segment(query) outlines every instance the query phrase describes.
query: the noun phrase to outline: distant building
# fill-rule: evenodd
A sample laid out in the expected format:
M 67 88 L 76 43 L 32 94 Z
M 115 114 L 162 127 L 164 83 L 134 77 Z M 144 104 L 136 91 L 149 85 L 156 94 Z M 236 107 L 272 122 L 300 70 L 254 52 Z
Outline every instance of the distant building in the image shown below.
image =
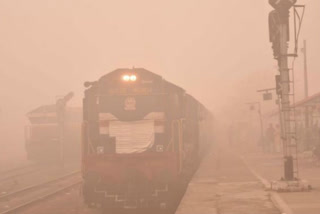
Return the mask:
M 295 115 L 297 131 L 297 138 L 299 146 L 299 150 L 309 150 L 313 147 L 320 143 L 319 141 L 320 139 L 320 92 L 305 99 L 298 101 L 291 107 L 295 107 Z M 279 109 L 276 109 L 264 115 L 264 119 L 267 124 L 280 124 Z

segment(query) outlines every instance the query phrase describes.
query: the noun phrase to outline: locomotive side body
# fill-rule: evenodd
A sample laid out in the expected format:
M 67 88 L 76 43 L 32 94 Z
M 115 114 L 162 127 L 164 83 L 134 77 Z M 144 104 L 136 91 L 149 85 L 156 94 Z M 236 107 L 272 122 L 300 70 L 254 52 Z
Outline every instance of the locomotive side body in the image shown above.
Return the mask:
M 177 190 L 182 182 L 188 180 L 196 169 L 204 143 L 199 141 L 200 128 L 199 123 L 205 120 L 200 118 L 200 111 L 208 113 L 203 106 L 177 86 L 164 80 L 159 76 L 144 69 L 119 69 L 102 77 L 99 81 L 90 83 L 90 88 L 86 90 L 83 102 L 83 109 L 84 113 L 82 142 L 82 160 L 84 184 L 83 192 L 85 201 L 88 205 L 101 205 L 105 208 L 110 209 L 118 208 L 122 209 L 145 208 L 149 207 L 162 208 L 170 208 L 171 198 Z

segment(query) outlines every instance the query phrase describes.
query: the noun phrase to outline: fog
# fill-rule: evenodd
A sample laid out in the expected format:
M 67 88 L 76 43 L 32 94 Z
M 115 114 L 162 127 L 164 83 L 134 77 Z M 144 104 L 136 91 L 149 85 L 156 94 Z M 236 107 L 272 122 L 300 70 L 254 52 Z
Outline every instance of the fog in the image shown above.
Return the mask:
M 273 59 L 272 45 L 269 41 L 268 14 L 272 9 L 267 0 L 177 0 L 173 1 L 127 0 L 1 0 L 0 6 L 0 199 L 9 198 L 0 202 L 0 214 L 26 201 L 48 193 L 63 188 L 63 194 L 40 204 L 33 210 L 19 210 L 25 213 L 95 213 L 87 208 L 94 205 L 108 209 L 108 203 L 100 204 L 111 198 L 111 206 L 122 200 L 124 208 L 134 200 L 137 204 L 150 203 L 145 198 L 156 201 L 156 206 L 170 214 L 177 208 L 186 191 L 187 198 L 181 209 L 177 209 L 177 214 L 192 213 L 195 200 L 206 208 L 215 207 L 206 213 L 251 213 L 272 214 L 279 211 L 270 200 L 275 194 L 266 193 L 261 184 L 261 178 L 269 181 L 278 180 L 283 176 L 282 153 L 288 155 L 294 148 L 296 153 L 289 155 L 292 165 L 285 167 L 295 174 L 298 170 L 296 157 L 302 158 L 300 170 L 319 188 L 320 180 L 318 166 L 320 162 L 320 110 L 315 112 L 317 118 L 310 122 L 303 106 L 298 110 L 301 116 L 298 126 L 290 127 L 290 111 L 287 115 L 285 129 L 278 127 L 279 118 L 273 117 L 275 128 L 270 127 L 265 115 L 279 108 L 275 102 L 276 96 L 273 91 L 273 100 L 266 102 L 257 90 L 275 87 L 275 75 L 279 74 L 277 61 Z M 307 41 L 309 96 L 320 92 L 320 62 L 319 58 L 320 42 L 320 0 L 298 0 L 298 4 L 307 4 L 299 41 L 298 57 L 294 64 L 296 101 L 304 99 L 304 63 L 301 51 L 303 40 Z M 144 68 L 183 88 L 213 113 L 213 117 L 188 95 L 179 100 L 180 91 L 170 85 L 164 85 L 174 92 L 165 97 L 157 87 L 157 78 L 142 80 L 153 84 L 148 88 L 128 87 L 112 91 L 107 83 L 111 83 L 112 78 L 104 78 L 103 93 L 94 92 L 94 82 L 84 105 L 88 107 L 82 116 L 81 110 L 86 81 L 96 81 L 104 75 L 119 68 Z M 319 214 L 318 197 L 310 194 L 308 200 L 303 200 L 306 196 L 297 194 L 293 197 L 289 194 L 280 195 L 290 208 L 301 209 L 297 212 L 280 211 L 283 213 L 308 213 L 303 208 L 312 208 Z M 25 128 L 33 118 L 34 137 L 27 156 Z M 36 116 L 28 121 L 27 114 L 40 106 L 53 104 L 47 115 L 34 111 Z M 155 88 L 154 96 L 127 96 L 131 94 L 148 93 Z M 128 76 L 122 81 L 136 81 L 138 76 Z M 260 103 L 262 118 L 256 106 L 252 107 L 250 103 Z M 25 187 L 37 184 L 42 184 L 23 193 Z M 294 52 L 292 39 L 289 45 L 289 54 Z M 126 96 L 103 96 L 107 93 L 113 95 L 124 93 Z M 185 118 L 181 119 L 182 102 L 185 112 Z M 72 108 L 64 111 L 64 101 Z M 80 159 L 80 142 L 82 142 L 82 163 Z M 58 182 L 43 183 L 59 177 Z M 13 196 L 23 189 L 21 197 Z M 117 74 L 125 77 L 123 69 Z M 145 189 L 148 195 L 139 196 Z M 288 181 L 299 181 L 298 176 Z M 79 195 L 81 181 L 84 187 Z M 91 114 L 95 116 L 95 121 L 90 120 Z M 21 167 L 14 173 L 15 166 Z M 289 66 L 294 63 L 290 57 Z M 314 110 L 319 107 L 312 103 Z M 298 204 L 309 202 L 313 205 Z M 139 193 L 131 198 L 131 193 Z M 191 194 L 187 191 L 191 185 Z M 293 27 L 291 22 L 291 39 Z
M 62 95 L 73 90 L 76 95 L 71 104 L 80 107 L 83 94 L 83 81 L 96 80 L 101 76 L 117 68 L 143 67 L 184 88 L 221 118 L 230 112 L 248 108 L 244 103 L 252 101 L 261 101 L 261 94 L 256 93 L 257 89 L 274 87 L 274 76 L 277 72 L 276 62 L 272 58 L 271 45 L 268 40 L 268 30 L 267 17 L 271 8 L 266 1 L 247 0 L 215 1 L 204 0 L 150 1 L 143 0 L 133 1 L 126 0 L 114 1 L 56 0 L 58 1 L 36 0 L 23 1 L 15 0 L 0 1 L 0 100 L 1 115 L 0 116 L 1 144 L 12 144 L 23 145 L 23 127 L 26 123 L 25 114 L 32 109 L 40 105 L 54 103 L 57 95 Z M 301 39 L 308 39 L 308 49 L 310 94 L 318 92 L 320 87 L 316 82 L 320 75 L 320 62 L 318 58 L 320 27 L 315 21 L 320 19 L 320 2 L 316 0 L 303 1 L 298 3 L 307 3 L 307 10 L 302 29 Z M 301 57 L 296 60 L 296 85 L 299 99 L 303 94 L 303 62 Z M 263 111 L 267 112 L 275 108 L 274 101 L 263 104 Z

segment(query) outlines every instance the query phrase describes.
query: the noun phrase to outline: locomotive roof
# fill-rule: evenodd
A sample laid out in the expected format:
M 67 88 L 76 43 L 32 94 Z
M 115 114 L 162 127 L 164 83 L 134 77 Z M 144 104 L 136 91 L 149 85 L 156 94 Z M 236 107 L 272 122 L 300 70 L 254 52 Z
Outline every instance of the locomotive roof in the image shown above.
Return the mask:
M 143 68 L 120 68 L 113 71 L 102 76 L 97 82 L 93 82 L 92 86 L 97 86 L 96 83 L 102 83 L 114 78 L 115 76 L 123 74 L 130 72 L 134 72 L 140 75 L 145 76 L 149 76 L 156 80 L 157 79 L 163 81 L 167 86 L 168 87 L 183 93 L 185 93 L 186 96 L 188 96 L 195 101 L 199 103 L 200 106 L 204 109 L 209 112 L 205 107 L 205 106 L 192 96 L 191 95 L 186 93 L 184 89 L 168 81 L 167 81 L 161 76 Z M 90 88 L 86 90 L 89 90 L 90 92 Z
M 125 68 L 120 68 L 108 73 L 100 78 L 99 81 L 102 81 L 109 78 L 115 76 L 113 75 L 118 75 L 118 73 L 122 73 L 131 72 L 136 72 L 140 74 L 141 75 L 151 75 L 156 79 L 162 79 L 162 77 L 161 76 L 154 73 L 143 68 L 131 68 L 133 69 Z
M 120 74 L 124 74 L 128 72 L 134 72 L 140 75 L 145 76 L 149 76 L 153 78 L 151 79 L 162 81 L 170 87 L 177 89 L 175 90 L 179 90 L 182 92 L 186 91 L 182 88 L 168 81 L 167 81 L 161 76 L 143 68 L 131 68 L 133 69 L 125 68 L 119 68 L 121 69 L 117 69 L 101 77 L 98 81 L 99 83 L 107 81 L 108 79 L 118 75 Z
M 43 105 L 34 109 L 27 113 L 27 116 L 32 116 L 33 114 L 44 113 L 51 113 L 56 112 L 57 108 L 56 109 L 56 104 L 51 104 L 53 105 Z M 77 113 L 82 111 L 82 108 L 80 107 L 68 107 L 67 105 L 66 110 L 68 112 L 73 112 Z
M 27 116 L 31 116 L 32 114 L 43 113 L 49 113 L 56 112 L 57 110 L 57 103 L 60 101 L 64 103 L 64 105 L 74 96 L 73 92 L 71 92 L 69 93 L 63 97 L 58 99 L 56 102 L 56 104 L 42 105 L 34 109 L 27 113 Z
M 45 105 L 38 107 L 31 111 L 26 114 L 29 115 L 35 113 L 43 113 L 56 112 L 56 105 L 54 104 L 50 105 Z

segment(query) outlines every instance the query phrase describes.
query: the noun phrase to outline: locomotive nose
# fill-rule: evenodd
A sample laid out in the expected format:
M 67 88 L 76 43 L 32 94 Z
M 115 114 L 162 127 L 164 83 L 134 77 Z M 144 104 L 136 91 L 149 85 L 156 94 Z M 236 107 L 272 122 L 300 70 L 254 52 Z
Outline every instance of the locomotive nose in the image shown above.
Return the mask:
M 148 182 L 148 178 L 147 177 L 144 173 L 144 172 L 139 170 L 139 169 L 132 167 L 128 167 L 124 170 L 125 172 L 125 179 L 128 183 L 132 183 L 137 185 L 146 183 Z

